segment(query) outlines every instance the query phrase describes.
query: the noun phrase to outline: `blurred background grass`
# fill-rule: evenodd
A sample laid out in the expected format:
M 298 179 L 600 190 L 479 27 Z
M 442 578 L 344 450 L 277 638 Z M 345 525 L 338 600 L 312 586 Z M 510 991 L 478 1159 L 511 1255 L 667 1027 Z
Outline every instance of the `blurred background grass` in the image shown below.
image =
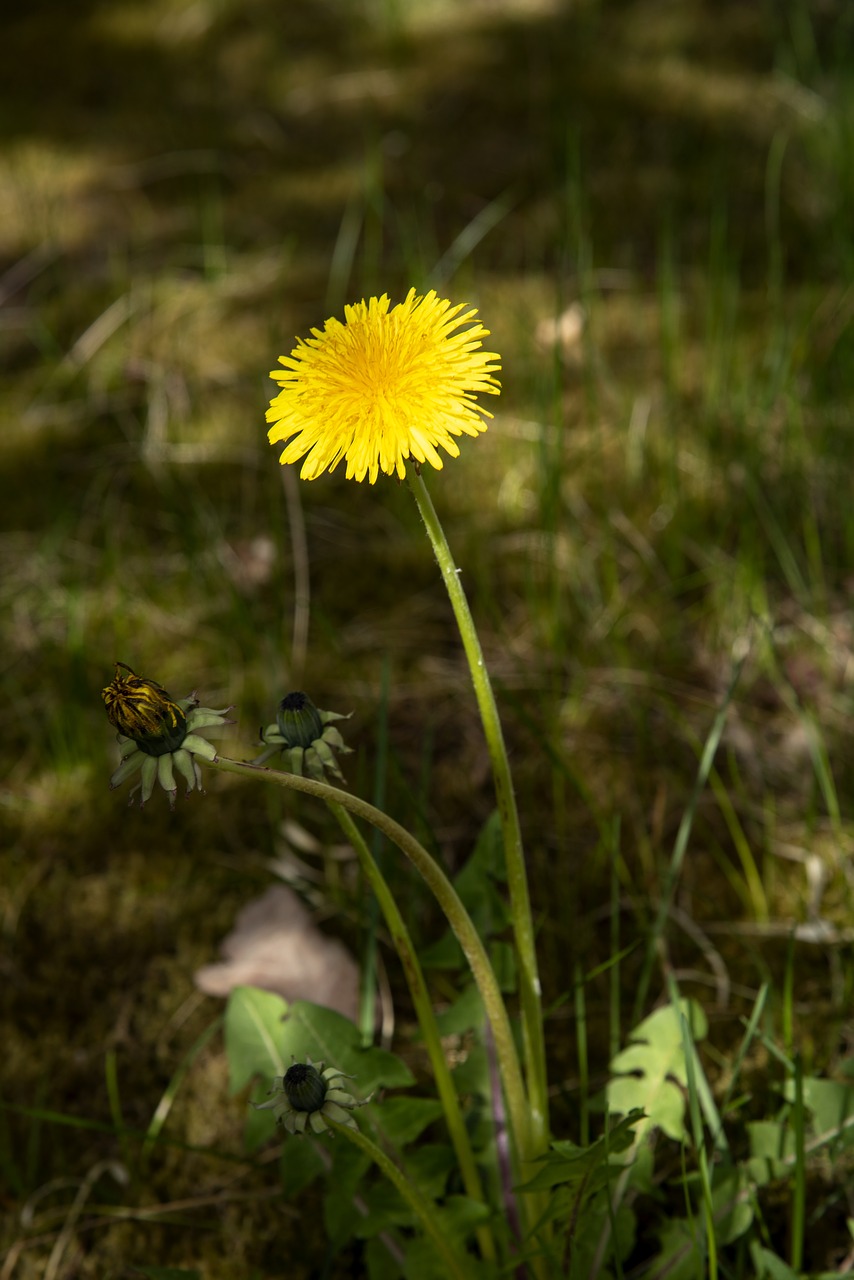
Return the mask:
M 846 0 L 439 1 L 35 0 L 3 23 L 4 74 L 0 100 L 0 300 L 3 655 L 2 1096 L 0 1155 L 9 1219 L 7 1277 L 120 1274 L 132 1262 L 196 1265 L 208 1277 L 313 1273 L 325 1254 L 322 1232 L 287 1256 L 271 1172 L 237 1165 L 245 1101 L 229 1099 L 219 1039 L 198 1054 L 169 1123 L 173 1138 L 220 1154 L 164 1149 L 124 1188 L 102 1175 L 87 1223 L 51 1262 L 78 1181 L 127 1154 L 120 1127 L 144 1130 L 183 1056 L 221 1011 L 192 984 L 241 907 L 268 886 L 286 814 L 332 840 L 323 813 L 217 776 L 172 815 L 159 792 L 143 814 L 106 789 L 116 750 L 99 698 L 116 659 L 210 705 L 237 704 L 228 751 L 245 758 L 284 691 L 303 686 L 321 706 L 351 711 L 349 782 L 371 796 L 383 669 L 389 670 L 387 807 L 457 868 L 493 806 L 487 760 L 444 592 L 405 487 L 348 485 L 339 474 L 304 486 L 282 471 L 264 436 L 269 371 L 297 337 L 365 295 L 429 288 L 478 306 L 504 362 L 504 391 L 488 433 L 429 483 L 471 595 L 510 741 L 540 930 L 557 1132 L 577 1133 L 577 1064 L 570 1002 L 576 962 L 587 972 L 640 937 L 654 911 L 707 732 L 739 659 L 745 661 L 710 785 L 700 801 L 669 934 L 671 963 L 709 1009 L 720 1071 L 759 983 L 772 982 L 774 1016 L 814 1070 L 832 1070 L 851 1049 L 852 597 L 854 590 L 851 405 L 854 382 L 854 13 Z M 587 985 L 593 1072 L 606 1066 L 613 1017 L 604 973 Z M 321 913 L 358 953 L 361 905 L 344 880 L 328 882 Z M 622 962 L 626 1032 L 640 952 Z M 23 1106 L 103 1125 L 93 1130 L 34 1119 Z M 437 923 L 423 900 L 414 927 L 428 941 Z M 768 1089 L 767 1062 L 755 1062 L 758 1098 Z

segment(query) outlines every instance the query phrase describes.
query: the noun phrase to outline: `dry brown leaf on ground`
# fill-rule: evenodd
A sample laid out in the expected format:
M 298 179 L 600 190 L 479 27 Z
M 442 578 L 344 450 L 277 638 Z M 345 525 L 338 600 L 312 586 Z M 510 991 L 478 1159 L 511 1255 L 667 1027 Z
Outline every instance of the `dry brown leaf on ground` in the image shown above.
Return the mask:
M 327 937 L 319 930 L 297 896 L 285 886 L 271 886 L 264 895 L 241 910 L 232 931 L 222 943 L 223 962 L 204 966 L 195 973 L 195 981 L 200 990 L 209 995 L 226 996 L 235 986 L 252 985 L 279 994 L 289 1001 L 305 999 L 335 1010 L 355 1020 L 358 1007 L 359 973 L 357 963 L 339 940 Z
M 535 332 L 535 339 L 540 346 L 548 350 L 557 347 L 564 358 L 568 359 L 580 357 L 581 351 L 581 341 L 586 319 L 584 309 L 578 302 L 573 302 L 558 317 L 544 317 L 538 322 Z

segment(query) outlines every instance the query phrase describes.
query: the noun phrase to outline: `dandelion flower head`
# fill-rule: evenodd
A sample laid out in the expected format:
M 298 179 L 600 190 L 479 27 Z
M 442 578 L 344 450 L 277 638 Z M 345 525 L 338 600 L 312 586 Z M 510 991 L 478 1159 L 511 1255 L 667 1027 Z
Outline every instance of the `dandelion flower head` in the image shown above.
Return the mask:
M 112 790 L 139 771 L 140 779 L 130 793 L 132 803 L 137 791 L 141 792 L 140 805 L 148 803 L 157 782 L 167 793 L 172 808 L 177 794 L 176 769 L 187 785 L 187 795 L 194 789 L 202 790 L 202 777 L 196 756 L 212 762 L 218 758 L 214 746 L 199 734 L 202 730 L 212 732 L 232 723 L 224 718 L 231 708 L 217 710 L 200 706 L 195 695 L 177 701 L 156 681 L 138 676 L 126 663 L 116 662 L 114 681 L 101 691 L 108 718 L 118 732 L 121 762 L 109 781 Z
M 500 356 L 482 349 L 482 340 L 490 333 L 475 319 L 477 311 L 439 298 L 433 290 L 419 297 L 412 288 L 404 301 L 391 309 L 388 294 L 345 307 L 345 324 L 333 318 L 279 361 L 285 367 L 270 374 L 281 385 L 267 412 L 270 443 L 286 443 L 279 460 L 285 465 L 302 459 L 301 479 L 314 479 L 346 460 L 346 478 L 375 483 L 380 471 L 404 479 L 407 459 L 443 468 L 439 447 L 452 457 L 460 456 L 455 438 L 463 434 L 475 437 L 486 429 L 491 414 L 476 402 L 477 393 L 499 394 Z

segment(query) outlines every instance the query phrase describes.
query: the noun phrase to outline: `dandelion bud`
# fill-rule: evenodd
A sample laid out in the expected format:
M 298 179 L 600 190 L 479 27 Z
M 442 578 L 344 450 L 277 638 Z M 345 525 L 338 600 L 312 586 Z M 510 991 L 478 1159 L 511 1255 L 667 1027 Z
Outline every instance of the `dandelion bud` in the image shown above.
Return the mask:
M 323 725 L 318 711 L 307 695 L 301 692 L 293 692 L 285 696 L 279 704 L 276 717 L 276 722 L 286 748 L 298 747 L 309 748 L 313 741 L 321 737 L 323 730 Z
M 279 752 L 283 754 L 283 766 L 290 772 L 324 782 L 326 772 L 344 782 L 333 749 L 344 754 L 351 752 L 332 722 L 349 718 L 337 713 L 318 709 L 304 692 L 291 692 L 280 701 L 275 722 L 261 730 L 261 739 L 266 749 L 253 763 L 262 764 Z
M 109 783 L 114 789 L 139 770 L 140 780 L 131 791 L 131 804 L 137 791 L 141 793 L 140 804 L 144 805 L 152 794 L 156 782 L 166 791 L 173 807 L 177 788 L 175 770 L 187 784 L 187 794 L 197 787 L 201 792 L 201 771 L 195 756 L 211 761 L 217 758 L 214 746 L 199 734 L 200 730 L 211 731 L 231 723 L 224 718 L 230 708 L 215 710 L 200 706 L 194 695 L 176 702 L 158 682 L 138 676 L 124 663 L 116 662 L 114 681 L 101 691 L 108 718 L 116 729 L 122 758 Z
M 314 1063 L 308 1057 L 305 1063 L 294 1063 L 283 1076 L 275 1078 L 269 1100 L 261 1104 L 251 1104 L 258 1109 L 272 1109 L 277 1119 L 290 1134 L 303 1134 L 309 1127 L 314 1134 L 320 1134 L 328 1129 L 328 1120 L 350 1128 L 358 1128 L 351 1111 L 370 1102 L 370 1097 L 360 1101 L 340 1086 L 340 1081 L 350 1078 L 335 1067 L 324 1068 L 323 1062 Z

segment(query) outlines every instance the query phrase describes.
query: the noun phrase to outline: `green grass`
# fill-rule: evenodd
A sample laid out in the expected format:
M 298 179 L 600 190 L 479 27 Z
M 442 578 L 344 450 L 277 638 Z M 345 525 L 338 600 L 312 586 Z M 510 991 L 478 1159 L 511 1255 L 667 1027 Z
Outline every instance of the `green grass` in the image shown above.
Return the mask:
M 107 789 L 115 745 L 99 699 L 116 659 L 212 706 L 236 704 L 231 750 L 245 756 L 286 690 L 304 685 L 321 706 L 353 711 L 347 778 L 366 799 L 384 786 L 387 808 L 455 870 L 468 855 L 493 803 L 476 714 L 442 585 L 405 488 L 350 486 L 340 476 L 288 487 L 264 436 L 269 371 L 296 338 L 366 293 L 428 287 L 477 305 L 505 365 L 495 424 L 429 483 L 471 596 L 511 747 L 538 926 L 556 1135 L 596 1138 L 609 1060 L 638 1020 L 669 996 L 668 973 L 707 1010 L 710 1028 L 697 1053 L 740 1169 L 751 1123 L 785 1124 L 792 1151 L 758 1192 L 753 1242 L 718 1244 L 718 1276 L 754 1276 L 762 1247 L 803 1272 L 833 1270 L 851 1247 L 843 1195 L 850 1157 L 811 1146 L 810 1082 L 849 1076 L 854 768 L 851 751 L 854 171 L 854 27 L 846 4 L 631 3 L 450 5 L 81 3 L 73 11 L 45 1 L 7 25 L 0 164 L 0 470 L 4 495 L 0 536 L 4 706 L 0 897 L 3 1043 L 0 1178 L 6 1189 L 0 1278 L 131 1275 L 132 1264 L 193 1267 L 205 1276 L 360 1274 L 359 1247 L 327 1266 L 316 1191 L 282 1206 L 274 1159 L 243 1159 L 244 1097 L 229 1097 L 217 1002 L 194 991 L 193 971 L 213 959 L 238 910 L 268 887 L 286 816 L 320 839 L 318 911 L 359 956 L 369 913 L 325 815 L 308 804 L 254 795 L 223 774 L 170 815 L 161 795 L 142 814 Z M 695 1108 L 684 1176 L 665 1162 L 655 1188 L 635 1190 L 656 1228 L 685 1219 L 686 1186 L 699 1219 L 715 1218 L 714 1151 Z M 424 948 L 441 926 L 402 868 L 385 866 Z M 395 1047 L 423 1073 L 400 973 L 380 943 L 397 1007 Z M 699 762 L 741 662 L 707 784 L 693 793 Z M 650 1226 L 625 1266 L 655 1275 L 661 1240 Z M 542 328 L 576 302 L 584 321 L 563 349 Z M 455 991 L 440 973 L 436 999 Z

